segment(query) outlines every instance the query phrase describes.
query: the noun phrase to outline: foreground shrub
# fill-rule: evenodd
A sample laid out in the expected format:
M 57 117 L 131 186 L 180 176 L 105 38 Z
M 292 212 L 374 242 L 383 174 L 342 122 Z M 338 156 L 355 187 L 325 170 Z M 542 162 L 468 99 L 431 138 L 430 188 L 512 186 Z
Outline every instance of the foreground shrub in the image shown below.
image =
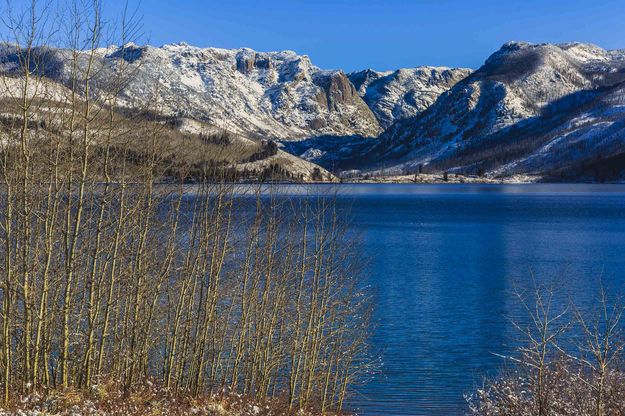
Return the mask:
M 580 370 L 576 364 L 564 359 L 548 366 L 545 370 L 545 382 L 547 389 L 540 400 L 536 385 L 531 381 L 535 378 L 519 371 L 512 371 L 498 379 L 489 381 L 486 385 L 468 398 L 472 414 L 482 416 L 528 416 L 543 415 L 566 416 L 625 415 L 625 373 L 619 370 L 608 371 L 601 382 L 597 376 Z M 603 393 L 600 401 L 595 387 L 603 382 Z M 539 400 L 543 402 L 541 407 Z
M 572 302 L 567 303 L 557 298 L 556 284 L 534 287 L 529 296 L 519 295 L 520 302 L 527 315 L 512 322 L 524 339 L 515 356 L 505 358 L 512 365 L 497 378 L 485 382 L 484 387 L 467 397 L 471 414 L 478 416 L 613 416 L 625 415 L 625 365 L 623 353 L 625 342 L 623 335 L 623 318 L 624 306 L 614 290 L 606 290 L 602 285 L 594 302 L 582 309 Z

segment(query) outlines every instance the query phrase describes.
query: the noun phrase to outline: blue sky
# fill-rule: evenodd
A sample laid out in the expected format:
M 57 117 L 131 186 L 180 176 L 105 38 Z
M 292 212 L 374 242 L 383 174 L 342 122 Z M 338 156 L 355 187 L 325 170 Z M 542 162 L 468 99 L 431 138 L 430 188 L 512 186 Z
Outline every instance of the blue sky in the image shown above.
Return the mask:
M 244 46 L 263 51 L 290 49 L 310 56 L 313 62 L 323 68 L 352 70 L 370 68 L 381 70 L 428 65 L 479 67 L 488 56 L 508 40 L 523 40 L 531 42 L 555 42 L 576 41 L 591 42 L 608 49 L 625 48 L 625 0 L 566 1 L 562 0 L 527 0 L 523 1 L 467 0 L 197 0 L 129 0 L 130 4 L 138 7 L 146 37 L 154 45 L 184 41 L 192 45 L 236 48 Z M 126 0 L 105 0 L 106 14 L 112 14 L 124 6 Z

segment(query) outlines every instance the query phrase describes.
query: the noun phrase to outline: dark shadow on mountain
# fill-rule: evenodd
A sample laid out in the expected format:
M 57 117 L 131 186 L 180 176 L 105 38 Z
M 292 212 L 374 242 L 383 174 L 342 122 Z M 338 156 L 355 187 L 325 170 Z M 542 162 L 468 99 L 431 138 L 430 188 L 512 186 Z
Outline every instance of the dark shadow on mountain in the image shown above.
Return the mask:
M 44 76 L 53 79 L 59 78 L 64 67 L 64 61 L 63 57 L 59 55 L 58 51 L 63 51 L 43 46 L 33 47 L 30 54 L 28 62 L 30 72 L 39 76 Z M 0 65 L 4 70 L 5 75 L 12 75 L 21 76 L 19 69 L 23 63 L 24 59 L 24 52 L 19 50 L 15 45 L 4 42 L 0 46 Z
M 529 73 L 535 72 L 540 65 L 543 58 L 538 50 L 528 50 L 521 54 L 515 55 L 506 55 L 504 59 L 500 59 L 499 53 L 503 52 L 507 53 L 511 51 L 504 45 L 500 51 L 488 59 L 483 66 L 476 71 L 473 75 L 476 77 L 483 77 L 494 81 L 498 81 L 506 83 L 511 83 L 521 78 Z
M 110 58 L 121 59 L 129 63 L 133 63 L 141 59 L 145 54 L 147 50 L 147 46 L 139 46 L 130 44 L 121 47 L 116 50 L 107 56 Z
M 601 183 L 614 182 L 621 182 L 625 180 L 625 149 L 622 153 L 606 156 L 602 154 L 597 154 L 592 160 L 588 160 L 569 166 L 565 169 L 554 170 L 546 174 L 543 180 L 547 182 L 597 182 Z
M 475 174 L 492 169 L 531 154 L 551 140 L 558 134 L 566 134 L 567 130 L 562 129 L 563 124 L 581 114 L 593 109 L 601 98 L 620 87 L 617 87 L 578 91 L 555 101 L 546 106 L 540 115 L 519 122 L 509 127 L 490 135 L 482 136 L 464 137 L 468 142 L 457 152 L 447 158 L 436 160 L 428 165 L 428 169 L 434 171 L 448 170 L 455 167 L 462 166 L 461 173 Z
M 370 137 L 364 137 L 359 135 L 343 136 L 321 135 L 298 141 L 286 141 L 280 142 L 284 150 L 296 156 L 300 157 L 305 156 L 305 158 L 319 165 L 332 172 L 336 172 L 353 169 L 359 169 L 370 163 L 363 155 L 371 154 L 369 150 L 378 139 Z

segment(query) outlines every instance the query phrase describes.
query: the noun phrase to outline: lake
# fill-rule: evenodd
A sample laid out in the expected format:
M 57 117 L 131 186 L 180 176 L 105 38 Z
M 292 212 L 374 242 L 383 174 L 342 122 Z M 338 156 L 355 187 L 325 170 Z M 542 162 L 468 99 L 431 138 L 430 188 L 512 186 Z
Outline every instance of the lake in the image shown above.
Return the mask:
M 532 281 L 532 274 L 537 282 L 558 278 L 563 289 L 581 303 L 590 300 L 596 293 L 598 279 L 620 286 L 625 273 L 625 185 L 407 185 L 344 185 L 339 188 L 341 204 L 350 205 L 353 229 L 361 235 L 365 255 L 371 258 L 367 279 L 375 294 L 377 324 L 372 337 L 373 350 L 383 358 L 380 372 L 366 384 L 358 388 L 352 404 L 362 415 L 449 415 L 464 414 L 466 406 L 463 394 L 471 392 L 480 382 L 485 374 L 495 374 L 504 361 L 498 355 L 513 351 L 518 336 L 507 316 L 517 316 L 520 309 L 514 290 Z

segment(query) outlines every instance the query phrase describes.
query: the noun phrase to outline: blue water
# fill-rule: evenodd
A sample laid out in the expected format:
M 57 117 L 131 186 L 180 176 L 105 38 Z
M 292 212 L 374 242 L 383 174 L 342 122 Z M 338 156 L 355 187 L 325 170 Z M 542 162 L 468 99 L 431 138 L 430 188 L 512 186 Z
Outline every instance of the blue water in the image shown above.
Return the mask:
M 370 259 L 367 280 L 376 296 L 375 328 L 371 339 L 374 351 L 382 357 L 381 370 L 366 384 L 358 387 L 352 405 L 365 415 L 464 415 L 466 408 L 464 394 L 472 391 L 486 374 L 495 374 L 504 361 L 495 354 L 505 354 L 513 350 L 519 339 L 507 316 L 516 316 L 520 308 L 514 292 L 535 278 L 537 282 L 557 279 L 561 288 L 582 304 L 596 294 L 598 278 L 618 286 L 625 280 L 625 185 L 348 185 L 340 187 L 339 203 L 350 205 L 353 229 L 361 235 L 363 251 Z

